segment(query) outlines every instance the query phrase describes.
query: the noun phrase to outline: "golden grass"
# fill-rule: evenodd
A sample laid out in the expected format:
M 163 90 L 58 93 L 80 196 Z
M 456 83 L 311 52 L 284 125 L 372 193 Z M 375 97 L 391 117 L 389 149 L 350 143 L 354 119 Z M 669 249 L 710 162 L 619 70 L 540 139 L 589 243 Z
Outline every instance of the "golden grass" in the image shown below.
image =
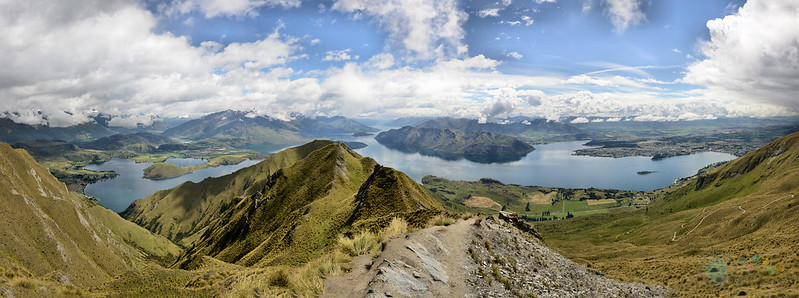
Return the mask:
M 391 220 L 388 226 L 381 231 L 378 235 L 379 241 L 382 242 L 386 241 L 392 238 L 398 237 L 407 233 L 408 233 L 408 225 L 407 221 L 400 217 L 396 217 Z
M 455 219 L 446 215 L 447 214 L 439 214 L 431 219 L 429 223 L 429 225 L 434 226 L 447 226 L 451 224 L 455 223 Z
M 586 201 L 588 206 L 600 205 L 607 204 L 616 204 L 616 200 L 612 199 L 599 199 L 597 200 L 588 200 Z
M 469 207 L 476 208 L 501 208 L 501 205 L 497 203 L 491 199 L 487 197 L 477 196 L 472 196 L 472 197 L 465 201 L 464 204 L 465 205 Z
M 535 192 L 528 195 L 531 204 L 546 205 L 550 205 L 552 202 L 552 197 L 556 195 L 558 193 L 553 191 L 554 192 L 545 193 L 539 192 Z
M 342 235 L 338 239 L 338 245 L 341 250 L 351 256 L 356 256 L 366 254 L 376 250 L 379 246 L 380 242 L 378 236 L 368 231 L 362 231 L 350 238 Z

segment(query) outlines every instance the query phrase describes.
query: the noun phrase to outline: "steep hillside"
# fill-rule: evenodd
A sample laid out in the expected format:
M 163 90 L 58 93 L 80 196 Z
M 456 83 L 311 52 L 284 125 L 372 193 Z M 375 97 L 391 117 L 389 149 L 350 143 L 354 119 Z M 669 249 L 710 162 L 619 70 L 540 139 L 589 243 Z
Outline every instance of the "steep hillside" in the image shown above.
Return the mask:
M 664 284 L 687 295 L 735 295 L 744 294 L 762 296 L 781 294 L 791 296 L 798 295 L 799 261 L 795 253 L 799 248 L 799 196 L 799 132 L 776 140 L 765 146 L 714 170 L 656 200 L 643 212 L 601 215 L 575 219 L 570 221 L 544 223 L 537 226 L 550 244 L 568 256 L 588 263 L 614 277 Z
M 102 138 L 89 142 L 81 144 L 82 147 L 90 149 L 103 150 L 124 150 L 133 151 L 139 153 L 148 153 L 157 151 L 158 146 L 162 144 L 173 143 L 173 141 L 169 138 L 161 135 L 150 133 L 133 133 L 129 134 L 118 134 Z
M 415 128 L 407 126 L 400 129 L 392 129 L 388 131 L 382 132 L 375 137 L 376 140 L 387 147 L 405 151 L 415 152 L 450 159 L 464 158 L 478 162 L 498 162 L 518 160 L 535 149 L 530 145 L 512 136 L 482 131 L 469 132 L 446 128 Z
M 378 228 L 385 226 L 392 217 L 402 217 L 412 224 L 422 226 L 443 207 L 439 203 L 428 196 L 411 180 L 401 172 L 381 167 L 372 158 L 363 158 L 340 142 L 326 146 L 313 152 L 293 165 L 272 173 L 265 185 L 252 188 L 251 194 L 241 198 L 215 220 L 193 244 L 179 260 L 178 266 L 182 268 L 195 268 L 204 256 L 208 255 L 220 260 L 245 266 L 279 264 L 300 264 L 320 255 L 335 241 L 338 234 L 362 226 Z
M 45 168 L 38 164 L 23 149 L 13 149 L 5 143 L 0 143 L 0 195 L 2 199 L 0 211 L 0 269 L 3 273 L 0 277 L 0 283 L 24 295 L 33 295 L 33 290 L 44 296 L 49 289 L 73 290 L 77 287 L 82 287 L 99 285 L 114 276 L 134 268 L 147 255 L 165 259 L 174 258 L 179 249 L 162 237 L 158 237 L 139 227 L 125 221 L 109 210 L 98 206 L 81 196 L 68 192 L 66 186 L 55 179 Z M 36 289 L 36 284 L 41 285 L 46 290 Z
M 333 143 L 331 141 L 317 140 L 301 146 L 284 150 L 255 165 L 225 176 L 206 179 L 198 183 L 189 181 L 171 189 L 158 192 L 146 198 L 133 202 L 121 215 L 125 218 L 138 224 L 158 234 L 185 245 L 189 245 L 193 239 L 182 241 L 186 238 L 199 232 L 235 203 L 237 198 L 246 196 L 266 185 L 270 178 L 271 174 L 282 168 L 290 166 L 315 150 Z
M 446 128 L 470 132 L 478 132 L 483 131 L 514 136 L 518 137 L 527 142 L 535 143 L 561 141 L 570 140 L 584 139 L 588 136 L 583 131 L 569 124 L 551 121 L 544 119 L 526 119 L 502 124 L 498 123 L 481 123 L 477 120 L 471 119 L 442 117 L 425 121 L 415 126 L 417 128 L 435 128 L 442 129 Z

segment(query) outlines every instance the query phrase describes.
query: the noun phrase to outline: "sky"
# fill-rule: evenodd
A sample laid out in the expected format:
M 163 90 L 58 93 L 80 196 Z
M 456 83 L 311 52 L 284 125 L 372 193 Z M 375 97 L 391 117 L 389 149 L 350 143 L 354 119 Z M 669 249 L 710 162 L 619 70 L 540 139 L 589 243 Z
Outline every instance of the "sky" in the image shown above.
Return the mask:
M 519 115 L 561 121 L 668 121 L 724 118 L 799 115 L 799 1 L 791 0 L 571 0 L 500 0 L 496 1 L 442 0 L 59 0 L 0 0 L 0 115 L 20 123 L 67 126 L 86 122 L 99 113 L 112 116 L 111 125 L 128 126 L 148 124 L 159 117 L 193 117 L 230 108 L 286 120 L 296 115 L 388 119 L 407 116 L 451 116 L 493 121 Z

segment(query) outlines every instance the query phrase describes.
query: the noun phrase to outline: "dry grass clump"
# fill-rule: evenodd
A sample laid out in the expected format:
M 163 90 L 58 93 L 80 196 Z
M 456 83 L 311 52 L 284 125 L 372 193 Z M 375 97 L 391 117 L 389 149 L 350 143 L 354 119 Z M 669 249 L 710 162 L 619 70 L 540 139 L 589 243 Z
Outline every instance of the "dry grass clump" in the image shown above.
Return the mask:
M 390 221 L 389 225 L 379 232 L 378 237 L 379 235 L 379 241 L 382 242 L 386 241 L 392 238 L 398 237 L 405 234 L 409 233 L 408 226 L 408 222 L 404 219 L 399 217 L 395 217 Z
M 343 274 L 351 269 L 351 256 L 337 249 L 332 252 L 324 255 L 307 263 L 301 267 L 277 266 L 257 269 L 235 279 L 235 282 L 225 296 L 230 297 L 317 297 L 324 291 L 323 278 L 328 275 L 334 275 Z
M 351 256 L 356 256 L 366 254 L 377 250 L 380 246 L 380 242 L 377 235 L 368 231 L 362 231 L 351 238 L 342 235 L 338 239 L 338 244 L 340 249 Z
M 447 226 L 451 224 L 455 223 L 455 219 L 450 217 L 445 214 L 439 214 L 431 219 L 429 223 L 429 225 L 434 226 Z

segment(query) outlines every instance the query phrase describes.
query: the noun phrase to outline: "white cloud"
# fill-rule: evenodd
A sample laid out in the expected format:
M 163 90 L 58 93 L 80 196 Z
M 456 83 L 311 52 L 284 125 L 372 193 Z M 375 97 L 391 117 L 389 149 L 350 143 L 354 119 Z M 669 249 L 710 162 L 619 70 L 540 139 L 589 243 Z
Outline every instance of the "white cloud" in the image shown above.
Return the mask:
M 570 123 L 576 124 L 581 123 L 586 123 L 590 122 L 587 118 L 583 117 L 578 117 L 571 121 Z
M 795 112 L 799 111 L 799 53 L 799 2 L 788 0 L 750 0 L 733 15 L 707 22 L 711 39 L 700 44 L 700 51 L 706 57 L 688 67 L 683 82 L 700 85 L 708 87 L 707 96 L 720 99 L 731 99 L 743 102 L 756 102 L 776 104 Z
M 523 55 L 517 52 L 513 51 L 506 54 L 506 56 L 513 58 L 518 60 L 523 58 Z
M 617 33 L 623 33 L 628 27 L 640 24 L 646 20 L 646 15 L 640 10 L 641 3 L 637 0 L 605 0 L 607 6 L 606 13 L 614 26 Z
M 495 117 L 502 116 L 506 116 L 518 106 L 522 104 L 522 99 L 516 95 L 516 90 L 508 87 L 497 90 L 492 90 L 488 92 L 494 94 L 494 96 L 487 100 L 481 111 L 481 114 L 479 118 L 479 123 L 484 123 L 494 120 Z
M 501 9 L 503 8 L 493 8 L 491 9 L 485 9 L 478 11 L 477 16 L 481 18 L 485 18 L 490 16 L 493 17 L 499 17 L 499 11 L 503 10 Z
M 558 1 L 556 0 L 536 0 L 534 1 L 538 4 L 547 3 L 554 3 Z
M 321 60 L 326 61 L 343 61 L 350 60 L 353 58 L 348 53 L 352 50 L 350 49 L 345 49 L 343 50 L 327 51 L 325 57 Z
M 185 0 L 181 1 L 176 1 L 167 6 L 162 7 L 162 11 L 167 15 L 182 14 L 187 14 L 194 10 L 202 11 L 206 18 L 211 18 L 219 16 L 225 16 L 229 17 L 238 16 L 257 16 L 259 8 L 268 7 L 295 8 L 300 6 L 300 0 Z
M 525 24 L 525 26 L 529 26 L 533 24 L 534 23 L 534 19 L 532 19 L 532 17 L 525 15 L 524 14 L 521 18 L 521 19 Z
M 387 31 L 389 38 L 387 45 L 393 49 L 407 53 L 406 58 L 413 59 L 427 59 L 457 57 L 466 53 L 468 48 L 463 42 L 464 32 L 462 25 L 468 19 L 468 14 L 460 10 L 456 0 L 383 0 L 379 1 L 365 0 L 338 0 L 333 4 L 332 9 L 357 15 L 362 14 L 370 17 L 381 25 L 383 30 Z

